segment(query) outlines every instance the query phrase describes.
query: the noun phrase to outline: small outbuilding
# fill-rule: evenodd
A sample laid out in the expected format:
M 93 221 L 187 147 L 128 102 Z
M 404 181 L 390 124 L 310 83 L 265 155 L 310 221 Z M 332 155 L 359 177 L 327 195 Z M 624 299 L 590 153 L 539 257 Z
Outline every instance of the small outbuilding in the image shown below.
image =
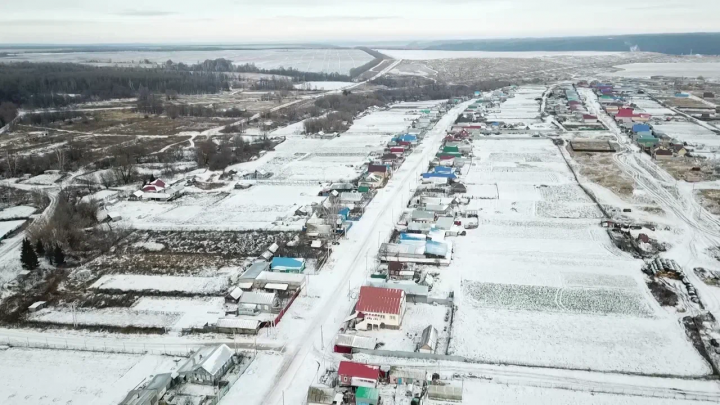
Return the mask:
M 422 335 L 421 340 L 418 346 L 418 351 L 422 353 L 434 353 L 436 349 L 439 335 L 437 329 L 436 329 L 431 325 L 424 329 Z

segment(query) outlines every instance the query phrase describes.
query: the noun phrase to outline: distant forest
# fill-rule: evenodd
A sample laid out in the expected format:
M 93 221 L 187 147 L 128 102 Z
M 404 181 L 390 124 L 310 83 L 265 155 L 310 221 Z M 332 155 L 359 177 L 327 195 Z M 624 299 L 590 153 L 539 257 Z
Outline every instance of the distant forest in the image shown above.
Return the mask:
M 80 102 L 136 97 L 142 87 L 152 93 L 202 94 L 213 93 L 229 89 L 232 73 L 259 73 L 288 76 L 294 81 L 351 81 L 350 77 L 346 75 L 309 72 L 303 72 L 293 69 L 262 69 L 250 64 L 236 66 L 226 59 L 215 59 L 192 65 L 176 64 L 171 61 L 157 67 L 150 68 L 140 67 L 99 67 L 70 63 L 34 63 L 28 62 L 0 63 L 0 103 L 8 102 L 27 108 L 57 108 Z
M 689 33 L 685 34 L 655 34 L 579 37 L 533 38 L 499 39 L 455 41 L 446 41 L 421 44 L 413 44 L 414 49 L 466 51 L 491 51 L 500 52 L 523 51 L 600 51 L 613 52 L 634 51 L 653 52 L 676 55 L 689 54 L 720 55 L 720 33 Z

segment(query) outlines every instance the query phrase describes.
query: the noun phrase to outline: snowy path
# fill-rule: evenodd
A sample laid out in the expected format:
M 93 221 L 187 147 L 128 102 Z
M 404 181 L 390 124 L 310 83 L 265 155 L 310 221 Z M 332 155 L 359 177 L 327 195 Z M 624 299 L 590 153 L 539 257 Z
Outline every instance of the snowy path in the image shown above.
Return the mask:
M 394 228 L 394 224 L 411 195 L 411 187 L 415 185 L 419 175 L 425 168 L 440 146 L 446 130 L 452 125 L 458 114 L 471 103 L 467 102 L 450 111 L 426 136 L 423 142 L 393 176 L 386 187 L 380 190 L 367 208 L 363 217 L 352 229 L 349 234 L 351 241 L 340 246 L 333 254 L 334 266 L 324 271 L 332 271 L 343 275 L 334 285 L 324 287 L 325 292 L 321 302 L 314 304 L 324 309 L 313 319 L 306 323 L 305 331 L 298 331 L 295 346 L 289 346 L 279 373 L 275 379 L 272 391 L 266 394 L 264 404 L 282 404 L 283 390 L 290 399 L 289 403 L 299 403 L 319 365 L 314 354 L 315 345 L 323 339 L 322 346 L 330 345 L 335 332 L 340 328 L 343 319 L 351 312 L 354 300 L 348 298 L 348 290 L 353 291 L 362 285 L 367 276 L 365 257 L 374 257 L 377 253 L 380 243 L 388 238 Z
M 613 119 L 600 108 L 595 95 L 591 89 L 579 89 L 582 95 L 586 98 L 589 109 L 613 132 L 623 150 L 617 153 L 614 158 L 620 169 L 635 180 L 636 184 L 649 193 L 653 198 L 667 213 L 676 217 L 678 227 L 684 230 L 683 240 L 662 256 L 674 259 L 685 269 L 685 275 L 695 287 L 701 300 L 708 311 L 716 317 L 720 316 L 720 295 L 711 290 L 692 270 L 694 267 L 713 266 L 713 261 L 703 253 L 707 248 L 720 246 L 720 220 L 705 210 L 694 197 L 692 187 L 684 181 L 679 182 L 654 163 L 649 156 L 639 151 L 622 132 Z

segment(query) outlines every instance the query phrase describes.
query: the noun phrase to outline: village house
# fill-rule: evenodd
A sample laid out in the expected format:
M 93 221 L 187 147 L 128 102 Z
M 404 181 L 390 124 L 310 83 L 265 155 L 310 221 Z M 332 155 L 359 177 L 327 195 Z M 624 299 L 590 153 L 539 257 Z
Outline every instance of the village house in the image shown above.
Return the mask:
M 226 373 L 235 363 L 235 358 L 231 349 L 225 344 L 220 345 L 204 347 L 200 349 L 189 358 L 177 371 L 179 377 L 188 382 L 192 382 L 202 384 L 217 385 L 222 378 Z
M 360 294 L 355 309 L 361 321 L 356 324 L 357 329 L 387 328 L 398 329 L 402 323 L 406 308 L 406 296 L 405 292 L 399 289 L 391 289 L 368 286 L 363 286 L 360 290 Z
M 340 386 L 366 387 L 375 388 L 377 385 L 380 378 L 380 370 L 378 366 L 374 366 L 346 361 L 341 361 L 338 370 L 338 381 Z
M 673 158 L 673 151 L 668 149 L 663 148 L 659 148 L 654 151 L 654 155 L 655 159 L 669 159 Z

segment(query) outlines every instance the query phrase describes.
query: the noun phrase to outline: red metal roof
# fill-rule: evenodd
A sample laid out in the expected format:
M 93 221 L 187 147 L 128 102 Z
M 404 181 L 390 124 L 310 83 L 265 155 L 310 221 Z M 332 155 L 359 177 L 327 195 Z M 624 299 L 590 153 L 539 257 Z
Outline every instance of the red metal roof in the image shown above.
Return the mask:
M 163 181 L 159 179 L 157 179 L 152 182 L 149 184 L 157 186 L 161 188 L 165 188 L 166 187 L 166 183 Z
M 395 289 L 381 288 L 369 286 L 362 286 L 358 302 L 356 306 L 356 311 L 363 313 L 364 312 L 390 314 L 399 314 L 401 309 L 401 303 L 405 293 L 399 289 Z
M 617 114 L 618 117 L 633 117 L 634 115 L 634 110 L 630 108 L 620 108 Z
M 364 379 L 378 380 L 380 373 L 379 367 L 345 361 L 341 361 L 339 367 L 338 371 L 338 375 L 346 375 L 351 377 L 366 378 Z

